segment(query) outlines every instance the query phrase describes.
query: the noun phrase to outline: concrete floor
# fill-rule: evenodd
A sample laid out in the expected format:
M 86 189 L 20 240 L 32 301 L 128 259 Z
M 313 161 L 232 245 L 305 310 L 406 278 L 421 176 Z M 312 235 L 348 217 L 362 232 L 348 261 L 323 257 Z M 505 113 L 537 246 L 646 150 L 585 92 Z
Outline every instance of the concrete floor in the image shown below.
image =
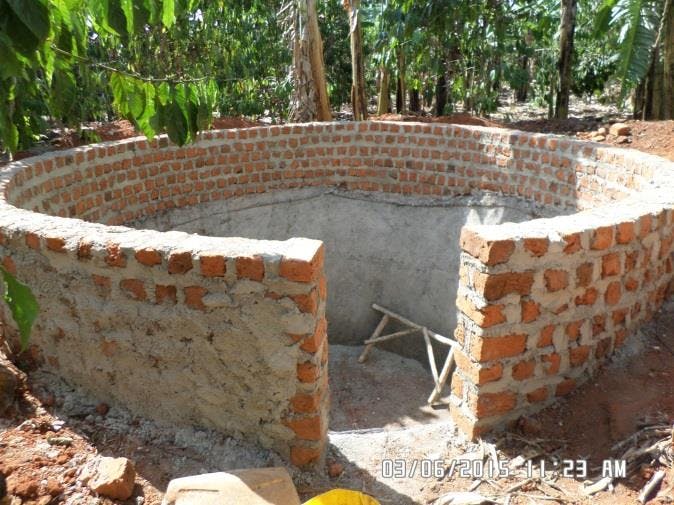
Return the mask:
M 449 394 L 449 384 L 444 391 L 445 408 L 431 408 L 425 402 L 434 385 L 431 374 L 418 361 L 376 348 L 371 351 L 365 364 L 358 363 L 358 357 L 362 351 L 362 346 L 330 345 L 329 373 L 331 396 L 330 430 L 336 432 L 357 430 L 380 429 L 389 430 L 449 421 L 450 417 L 446 404 Z M 444 360 L 446 350 L 437 346 L 437 353 L 441 352 Z

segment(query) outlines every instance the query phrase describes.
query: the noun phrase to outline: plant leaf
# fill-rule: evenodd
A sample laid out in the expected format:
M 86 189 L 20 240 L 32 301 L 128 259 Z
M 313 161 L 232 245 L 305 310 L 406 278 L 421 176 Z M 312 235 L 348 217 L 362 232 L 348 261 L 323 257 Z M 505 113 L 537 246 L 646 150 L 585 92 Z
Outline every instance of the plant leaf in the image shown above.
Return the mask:
M 19 330 L 20 336 L 21 352 L 27 348 L 33 324 L 38 315 L 39 309 L 38 303 L 29 287 L 20 282 L 4 268 L 0 267 L 5 287 L 4 300 L 8 305 Z

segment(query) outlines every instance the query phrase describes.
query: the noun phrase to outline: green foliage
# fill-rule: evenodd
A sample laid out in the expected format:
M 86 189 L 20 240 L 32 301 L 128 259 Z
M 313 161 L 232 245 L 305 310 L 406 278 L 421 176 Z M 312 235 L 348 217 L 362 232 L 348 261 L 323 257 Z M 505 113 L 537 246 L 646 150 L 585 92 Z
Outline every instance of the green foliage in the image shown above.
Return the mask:
M 618 44 L 619 44 L 617 76 L 621 82 L 621 102 L 624 98 L 628 90 L 637 85 L 645 76 L 648 71 L 659 24 L 659 17 L 658 2 L 654 0 L 618 0 L 613 8 L 610 24 L 611 27 L 619 28 Z
M 3 298 L 9 307 L 13 317 L 19 329 L 21 350 L 23 351 L 27 348 L 33 324 L 38 315 L 39 307 L 37 302 L 29 287 L 20 282 L 4 268 L 0 266 L 0 277 L 2 277 L 3 291 Z

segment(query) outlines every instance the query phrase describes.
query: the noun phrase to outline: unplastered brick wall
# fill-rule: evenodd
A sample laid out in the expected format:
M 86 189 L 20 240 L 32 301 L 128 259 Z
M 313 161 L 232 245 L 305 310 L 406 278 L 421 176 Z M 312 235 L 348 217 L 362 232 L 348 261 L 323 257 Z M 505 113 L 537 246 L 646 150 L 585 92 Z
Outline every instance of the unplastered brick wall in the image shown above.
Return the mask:
M 146 416 L 211 427 L 273 447 L 299 465 L 320 461 L 325 442 L 327 421 L 327 353 L 322 243 L 314 240 L 261 241 L 131 229 L 122 225 L 166 210 L 271 191 L 318 186 L 434 198 L 488 191 L 515 196 L 564 212 L 585 211 L 547 221 L 464 230 L 457 336 L 463 347 L 454 376 L 452 410 L 465 430 L 474 434 L 550 401 L 579 381 L 582 373 L 608 354 L 659 305 L 669 279 L 671 165 L 657 158 L 551 136 L 477 127 L 415 123 L 365 122 L 306 124 L 205 132 L 195 144 L 178 148 L 162 137 L 153 141 L 130 139 L 51 153 L 9 164 L 2 172 L 0 210 L 1 253 L 4 263 L 33 288 L 42 306 L 33 341 L 46 366 L 104 398 L 112 398 Z
M 638 326 L 652 317 L 668 294 L 672 277 L 673 208 L 671 195 L 655 189 L 610 205 L 568 216 L 537 220 L 515 225 L 463 227 L 461 238 L 461 270 L 457 304 L 459 315 L 455 337 L 463 346 L 456 354 L 457 368 L 453 376 L 450 408 L 457 423 L 473 438 L 497 427 L 503 427 L 520 416 L 535 411 L 572 392 L 603 361 L 622 345 Z M 664 162 L 660 168 L 666 172 L 673 168 Z

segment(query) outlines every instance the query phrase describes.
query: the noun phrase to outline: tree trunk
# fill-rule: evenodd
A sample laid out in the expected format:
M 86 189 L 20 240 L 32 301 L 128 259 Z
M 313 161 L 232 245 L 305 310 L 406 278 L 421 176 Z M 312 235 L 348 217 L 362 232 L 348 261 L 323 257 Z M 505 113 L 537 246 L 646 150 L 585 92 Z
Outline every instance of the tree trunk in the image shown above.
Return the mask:
M 405 84 L 405 57 L 402 48 L 397 48 L 397 77 L 396 100 L 396 112 L 402 115 L 405 111 L 405 99 L 406 95 Z
M 674 99 L 674 84 L 673 80 L 674 74 L 674 50 L 672 46 L 674 42 L 674 10 L 672 6 L 672 0 L 665 0 L 658 33 L 652 49 L 652 56 L 648 72 L 635 91 L 634 112 L 635 117 L 639 117 L 644 120 L 670 119 L 674 117 L 673 105 Z
M 391 111 L 390 96 L 390 73 L 387 67 L 381 65 L 380 70 L 380 86 L 379 90 L 378 101 L 377 114 L 380 115 L 385 114 Z
M 672 0 L 667 0 L 664 11 L 663 56 L 663 119 L 674 119 L 674 6 Z
M 351 97 L 353 116 L 354 121 L 358 121 L 367 119 L 367 104 L 364 73 L 364 62 L 362 42 L 362 31 L 360 21 L 360 0 L 343 0 L 343 6 L 348 12 L 350 32 L 350 42 L 352 70 L 352 80 Z
M 517 102 L 526 102 L 528 97 L 530 83 L 529 58 L 526 54 L 519 58 L 519 64 L 520 68 L 526 77 L 517 87 L 515 91 L 515 98 Z
M 294 85 L 290 116 L 292 121 L 302 122 L 318 120 L 325 121 L 332 119 L 328 97 L 323 58 L 323 46 L 318 24 L 315 0 L 294 0 L 292 19 L 293 27 L 293 55 L 292 76 Z
M 421 113 L 421 108 L 420 93 L 418 89 L 409 89 L 409 108 L 410 112 L 415 113 Z
M 436 82 L 436 88 L 435 92 L 436 98 L 436 116 L 441 116 L 444 114 L 448 96 L 448 88 L 446 74 L 447 70 L 447 66 L 446 61 L 442 60 L 441 65 L 440 74 Z
M 569 103 L 573 64 L 574 37 L 576 20 L 577 0 L 561 0 L 560 42 L 560 54 L 558 62 L 559 81 L 556 100 L 555 117 L 559 119 L 568 119 Z

